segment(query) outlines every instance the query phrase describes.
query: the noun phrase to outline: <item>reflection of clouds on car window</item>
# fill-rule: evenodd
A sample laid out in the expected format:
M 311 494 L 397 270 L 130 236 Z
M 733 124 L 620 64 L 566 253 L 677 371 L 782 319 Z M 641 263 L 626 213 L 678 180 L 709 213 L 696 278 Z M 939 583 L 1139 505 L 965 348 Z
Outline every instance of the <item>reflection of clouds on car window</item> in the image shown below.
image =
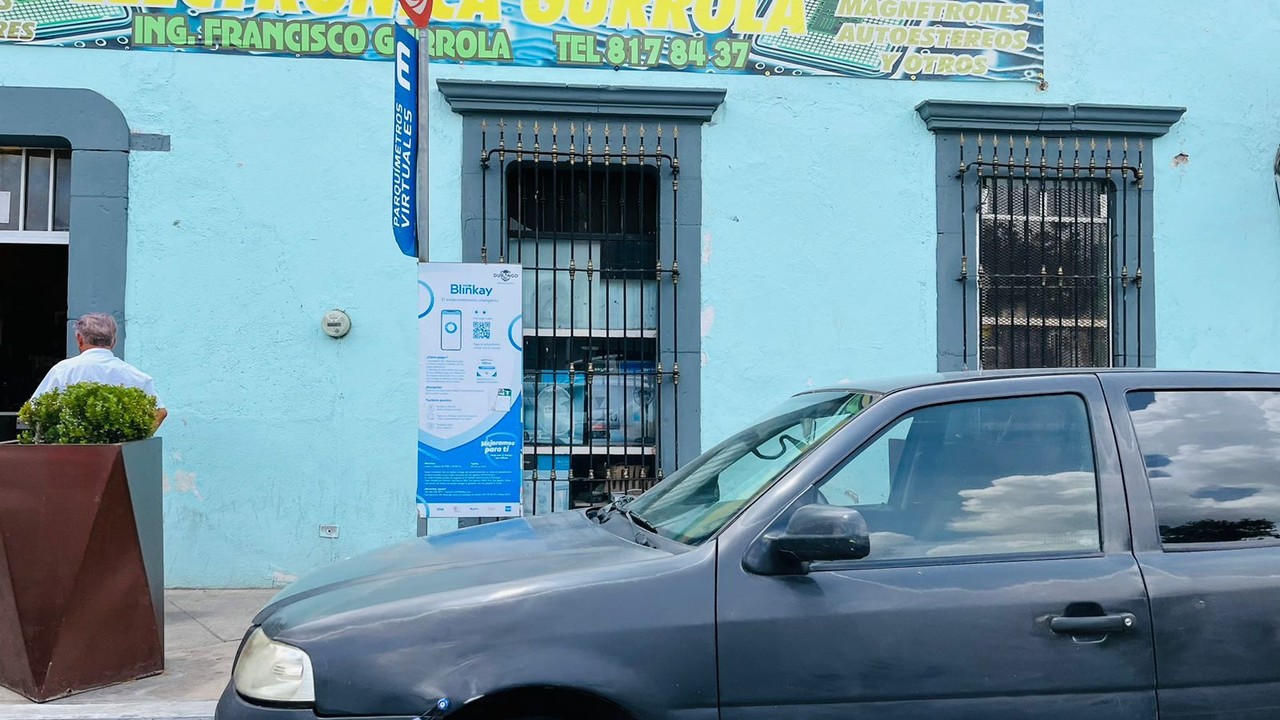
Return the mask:
M 1087 411 L 1083 399 L 1073 395 L 1048 395 L 952 403 L 918 410 L 898 422 L 914 420 L 909 433 L 887 433 L 863 449 L 822 485 L 826 502 L 858 506 L 870 529 L 870 559 L 904 559 L 995 554 L 1092 551 L 1100 548 L 1096 479 Z M 862 495 L 875 488 L 885 488 L 879 503 L 848 501 L 842 491 L 853 487 Z M 901 444 L 900 459 L 891 460 L 887 439 L 892 434 Z
M 1131 415 L 1146 464 L 1163 542 L 1207 542 L 1279 537 L 1274 526 L 1280 519 L 1280 393 L 1260 391 L 1165 391 L 1132 393 L 1128 396 Z
M 976 533 L 1038 536 L 1043 544 L 1055 544 L 1055 537 L 1076 533 L 1083 529 L 1096 532 L 1096 488 L 1093 472 L 1065 472 L 1051 475 L 1024 475 L 999 478 L 990 487 L 962 491 L 964 514 L 949 524 L 953 530 Z
M 960 491 L 960 496 L 964 498 L 960 514 L 947 524 L 946 528 L 959 536 L 953 541 L 921 541 L 901 533 L 872 533 L 872 552 L 879 557 L 937 557 L 1032 552 L 1096 550 L 1100 547 L 1097 520 L 1095 476 L 1088 472 L 1065 472 L 1051 475 L 1022 475 L 999 478 L 987 487 Z
M 1228 502 L 1236 500 L 1240 500 L 1254 495 L 1258 493 L 1257 489 L 1238 487 L 1207 487 L 1192 493 L 1192 496 L 1198 498 L 1206 498 L 1220 502 Z

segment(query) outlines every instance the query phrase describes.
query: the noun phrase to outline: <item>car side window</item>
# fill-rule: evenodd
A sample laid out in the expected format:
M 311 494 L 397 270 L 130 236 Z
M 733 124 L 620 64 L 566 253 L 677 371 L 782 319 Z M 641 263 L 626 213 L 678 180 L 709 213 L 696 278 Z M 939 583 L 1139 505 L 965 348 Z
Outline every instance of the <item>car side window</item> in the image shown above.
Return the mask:
M 871 546 L 867 560 L 918 559 L 1021 553 L 1098 551 L 1101 547 L 1097 482 L 1091 431 L 1085 401 L 1077 395 L 1063 394 L 959 402 L 918 409 L 898 419 L 817 486 L 821 502 L 858 509 L 868 524 Z
M 1127 404 L 1145 465 L 1163 546 L 1213 542 L 1249 543 L 1280 538 L 1276 523 L 1280 522 L 1280 391 L 1225 391 L 1188 390 L 1184 391 L 1139 391 L 1127 393 Z
M 893 477 L 901 458 L 902 448 L 912 423 L 911 416 L 896 423 L 862 451 L 848 461 L 841 471 L 824 483 L 821 491 L 827 503 L 853 507 L 888 504 Z

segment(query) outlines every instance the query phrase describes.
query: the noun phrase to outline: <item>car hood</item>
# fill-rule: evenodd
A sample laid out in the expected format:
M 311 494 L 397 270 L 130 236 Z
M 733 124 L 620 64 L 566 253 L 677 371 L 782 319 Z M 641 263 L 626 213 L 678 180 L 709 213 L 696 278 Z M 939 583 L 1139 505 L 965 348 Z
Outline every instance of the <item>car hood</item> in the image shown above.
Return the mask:
M 376 606 L 390 606 L 434 595 L 485 594 L 487 589 L 516 582 L 537 580 L 541 586 L 558 574 L 576 574 L 593 568 L 611 567 L 670 556 L 670 552 L 651 548 L 623 539 L 580 512 L 561 512 L 527 519 L 519 518 L 490 523 L 437 536 L 401 542 L 338 562 L 304 576 L 277 595 L 256 617 L 253 625 L 262 625 L 269 637 L 338 615 L 349 621 L 354 613 Z M 624 518 L 616 517 L 608 523 L 626 523 Z

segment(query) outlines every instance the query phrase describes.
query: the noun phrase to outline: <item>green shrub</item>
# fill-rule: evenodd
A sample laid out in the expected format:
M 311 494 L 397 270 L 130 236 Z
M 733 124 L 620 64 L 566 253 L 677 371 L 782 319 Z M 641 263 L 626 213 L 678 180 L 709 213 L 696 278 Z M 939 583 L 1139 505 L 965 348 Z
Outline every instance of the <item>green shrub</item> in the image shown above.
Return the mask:
M 59 421 L 61 409 L 62 391 L 57 388 L 26 402 L 19 410 L 19 420 L 32 429 L 20 432 L 19 439 L 23 444 L 33 442 L 55 444 L 60 443 L 60 426 Z
M 19 419 L 32 429 L 22 432 L 20 440 L 25 443 L 56 444 L 105 444 L 126 442 L 148 438 L 154 433 L 156 404 L 154 398 L 140 389 L 90 382 L 82 382 L 42 394 L 33 401 L 28 401 L 19 411 Z

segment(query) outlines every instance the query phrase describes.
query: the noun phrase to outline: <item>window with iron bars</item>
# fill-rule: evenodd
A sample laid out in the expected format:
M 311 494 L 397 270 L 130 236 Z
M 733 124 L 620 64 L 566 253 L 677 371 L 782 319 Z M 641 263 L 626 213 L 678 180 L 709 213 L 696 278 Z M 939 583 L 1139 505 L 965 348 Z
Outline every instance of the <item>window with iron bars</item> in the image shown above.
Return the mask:
M 20 148 L 0 147 L 0 242 L 30 244 L 67 244 L 69 235 L 71 150 L 58 149 Z
M 696 452 L 696 390 L 698 348 L 688 329 L 697 327 L 697 228 L 680 214 L 697 208 L 685 198 L 690 189 L 681 177 L 681 125 L 669 122 L 588 118 L 481 118 L 476 126 L 481 153 L 477 190 L 481 220 L 467 239 L 478 244 L 479 261 L 520 263 L 524 268 L 524 510 L 527 515 L 563 511 L 642 493 Z
M 942 219 L 939 259 L 960 291 L 946 294 L 958 301 L 939 318 L 958 347 L 940 349 L 940 369 L 982 369 L 1135 366 L 1153 364 L 1154 346 L 1151 252 L 1150 193 L 1143 167 L 1147 140 L 1115 136 L 1068 136 L 960 133 L 950 138 L 951 166 L 951 190 L 959 196 L 954 215 Z M 946 156 L 940 148 L 940 165 Z

